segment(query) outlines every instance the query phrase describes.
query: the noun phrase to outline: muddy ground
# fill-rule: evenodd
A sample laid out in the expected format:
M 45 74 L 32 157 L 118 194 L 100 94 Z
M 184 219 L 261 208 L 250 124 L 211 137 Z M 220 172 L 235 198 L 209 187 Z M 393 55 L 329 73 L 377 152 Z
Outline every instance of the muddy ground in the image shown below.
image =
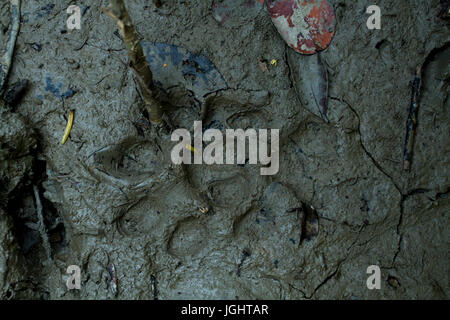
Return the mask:
M 28 78 L 30 85 L 20 102 L 12 108 L 3 105 L 0 116 L 0 297 L 4 299 L 154 299 L 445 299 L 449 298 L 449 89 L 449 22 L 438 18 L 439 0 L 378 1 L 382 11 L 382 30 L 367 30 L 365 9 L 374 1 L 332 0 L 337 16 L 336 35 L 328 49 L 320 54 L 329 76 L 328 124 L 309 110 L 295 79 L 308 79 L 295 66 L 309 63 L 311 58 L 292 53 L 280 37 L 265 9 L 259 8 L 233 11 L 228 21 L 222 22 L 212 12 L 213 1 L 163 1 L 160 9 L 149 0 L 126 1 L 142 41 L 171 44 L 208 57 L 226 81 L 222 88 L 213 88 L 203 101 L 198 101 L 183 81 L 167 90 L 174 127 L 191 129 L 204 104 L 209 108 L 204 123 L 214 125 L 280 129 L 280 171 L 274 176 L 260 176 L 258 165 L 191 165 L 182 172 L 167 160 L 168 145 L 157 145 L 147 124 L 135 76 L 126 65 L 127 52 L 112 20 L 99 10 L 108 1 L 23 1 L 22 20 L 8 84 Z M 414 153 L 411 172 L 403 171 L 403 148 L 415 67 L 425 64 Z M 309 240 L 301 235 L 306 205 L 318 210 L 319 235 Z M 67 7 L 74 3 L 82 9 L 81 30 L 67 31 Z M 9 23 L 9 1 L 0 0 L 0 41 L 5 44 Z M 81 267 L 81 289 L 69 291 L 66 286 L 68 265 Z M 381 290 L 367 290 L 367 266 L 381 266 Z M 75 110 L 75 119 L 69 140 L 62 146 L 60 142 L 70 110 Z M 111 288 L 108 267 L 112 262 L 116 266 L 119 289 L 116 296 Z M 38 207 L 33 187 L 37 187 L 43 210 Z M 201 209 L 205 203 L 211 208 L 206 214 Z M 267 70 L 261 67 L 260 60 L 266 61 Z M 38 222 L 43 216 L 45 228 Z

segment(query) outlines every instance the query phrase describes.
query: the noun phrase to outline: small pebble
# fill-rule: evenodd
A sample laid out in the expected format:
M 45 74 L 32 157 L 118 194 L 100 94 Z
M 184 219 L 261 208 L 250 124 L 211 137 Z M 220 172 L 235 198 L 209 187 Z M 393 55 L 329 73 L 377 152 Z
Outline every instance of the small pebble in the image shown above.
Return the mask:
M 41 45 L 37 43 L 32 43 L 31 46 L 35 51 L 40 52 L 42 49 L 42 45 Z

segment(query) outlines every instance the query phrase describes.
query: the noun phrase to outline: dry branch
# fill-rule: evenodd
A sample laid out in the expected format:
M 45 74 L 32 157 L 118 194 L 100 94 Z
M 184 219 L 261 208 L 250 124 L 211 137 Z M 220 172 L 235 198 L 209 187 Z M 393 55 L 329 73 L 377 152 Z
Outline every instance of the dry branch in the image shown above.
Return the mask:
M 36 207 L 36 211 L 39 221 L 38 225 L 39 227 L 39 232 L 41 236 L 42 240 L 42 243 L 46 253 L 48 262 L 49 261 L 51 261 L 51 248 L 48 236 L 47 231 L 44 220 L 43 211 L 43 209 L 37 186 L 33 186 L 33 188 L 35 199 Z
M 10 3 L 11 18 L 10 21 L 10 28 L 4 54 L 0 58 L 0 93 L 2 93 L 4 85 L 8 76 L 9 71 L 11 64 L 16 40 L 19 32 L 20 22 L 20 0 L 11 0 Z
M 413 152 L 414 140 L 416 131 L 418 110 L 419 108 L 419 99 L 421 83 L 421 66 L 417 66 L 412 88 L 411 101 L 409 114 L 406 127 L 407 127 L 405 140 L 404 151 L 404 170 L 409 171 L 410 169 Z
M 155 98 L 156 92 L 151 71 L 138 37 L 130 17 L 127 11 L 123 0 L 110 0 L 110 4 L 109 9 L 102 8 L 103 11 L 109 16 L 116 21 L 121 35 L 127 48 L 130 60 L 130 66 L 134 72 L 141 88 L 146 108 L 148 112 L 150 120 L 156 123 L 161 122 L 163 110 L 161 103 Z

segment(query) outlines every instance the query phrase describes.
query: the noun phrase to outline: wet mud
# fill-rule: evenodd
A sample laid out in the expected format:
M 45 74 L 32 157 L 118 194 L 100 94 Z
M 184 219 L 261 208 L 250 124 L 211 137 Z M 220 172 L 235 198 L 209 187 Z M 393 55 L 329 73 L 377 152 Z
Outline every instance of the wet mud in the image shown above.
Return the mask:
M 127 64 L 127 51 L 113 21 L 100 10 L 108 1 L 76 1 L 82 12 L 81 30 L 66 30 L 67 8 L 73 1 L 22 1 L 21 22 L 7 88 L 28 79 L 27 89 L 16 99 L 3 99 L 0 109 L 0 298 L 5 299 L 155 299 L 187 299 L 448 299 L 449 195 L 449 21 L 439 17 L 440 1 L 382 1 L 382 30 L 368 30 L 366 8 L 373 3 L 360 0 L 329 0 L 336 12 L 336 32 L 328 48 L 313 56 L 301 56 L 285 44 L 260 1 L 248 1 L 242 10 L 239 1 L 184 1 L 163 1 L 159 8 L 151 1 L 126 1 L 173 127 L 192 130 L 193 121 L 203 119 L 203 129 L 280 129 L 280 170 L 275 176 L 261 176 L 259 165 L 175 165 L 170 161 L 171 139 L 155 139 L 155 130 L 148 122 L 137 80 Z M 417 65 L 423 65 L 418 120 L 410 172 L 403 170 L 404 143 L 414 75 Z M 0 2 L 0 43 L 5 46 L 9 24 L 9 1 Z M 381 266 L 381 290 L 368 290 L 366 269 L 371 265 Z M 78 265 L 81 269 L 81 290 L 67 290 L 67 266 Z M 63 146 L 60 142 L 70 109 L 76 113 L 70 137 Z M 117 274 L 118 292 L 112 290 L 110 267 L 113 262 Z

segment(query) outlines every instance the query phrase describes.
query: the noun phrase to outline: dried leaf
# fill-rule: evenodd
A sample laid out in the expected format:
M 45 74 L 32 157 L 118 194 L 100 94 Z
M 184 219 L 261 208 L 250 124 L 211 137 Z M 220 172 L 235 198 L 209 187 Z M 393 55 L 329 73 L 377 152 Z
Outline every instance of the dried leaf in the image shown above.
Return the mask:
M 292 79 L 296 92 L 303 107 L 312 113 L 321 118 L 326 122 L 330 121 L 327 119 L 328 104 L 328 77 L 326 69 L 322 62 L 319 54 L 308 56 L 300 55 L 291 50 L 288 50 L 287 55 L 288 63 L 291 69 Z

